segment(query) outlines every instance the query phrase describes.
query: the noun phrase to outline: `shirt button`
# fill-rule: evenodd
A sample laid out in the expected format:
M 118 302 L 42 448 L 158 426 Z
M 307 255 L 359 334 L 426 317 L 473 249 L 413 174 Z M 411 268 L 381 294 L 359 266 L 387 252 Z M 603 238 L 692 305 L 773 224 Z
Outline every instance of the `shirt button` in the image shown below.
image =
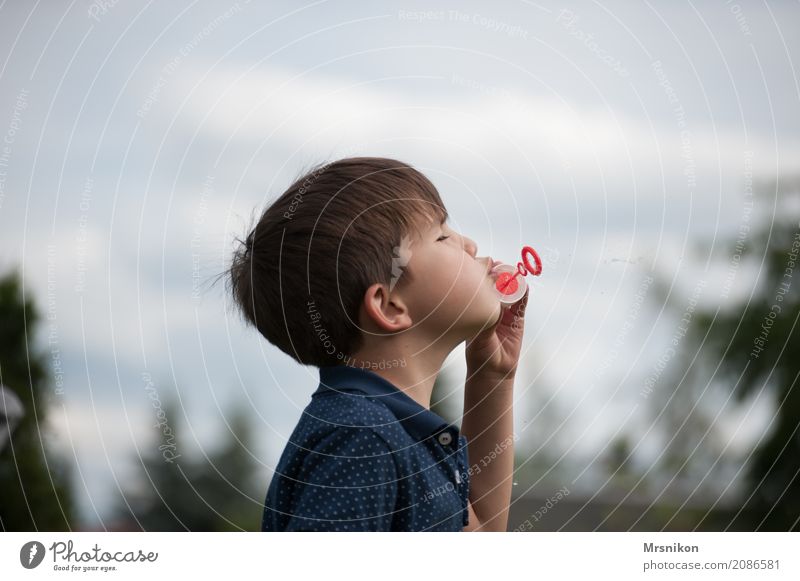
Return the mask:
M 444 431 L 438 435 L 438 440 L 441 445 L 446 446 L 451 443 L 453 439 L 452 434 L 448 431 Z

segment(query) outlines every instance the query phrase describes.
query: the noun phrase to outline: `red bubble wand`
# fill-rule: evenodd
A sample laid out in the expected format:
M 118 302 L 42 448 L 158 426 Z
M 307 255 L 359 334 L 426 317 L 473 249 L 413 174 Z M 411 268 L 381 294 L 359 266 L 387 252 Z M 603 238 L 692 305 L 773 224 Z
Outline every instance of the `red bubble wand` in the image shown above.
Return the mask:
M 524 277 L 528 274 L 535 276 L 540 276 L 542 269 L 542 265 L 541 260 L 536 251 L 530 246 L 524 246 L 521 253 L 522 257 L 522 261 L 517 263 L 517 268 L 504 264 L 497 265 L 491 272 L 498 274 L 495 283 L 495 288 L 499 294 L 500 301 L 507 303 L 512 303 L 517 301 L 524 295 L 527 285 L 524 278 L 516 278 L 520 276 Z M 530 258 L 533 258 L 534 265 L 531 264 Z

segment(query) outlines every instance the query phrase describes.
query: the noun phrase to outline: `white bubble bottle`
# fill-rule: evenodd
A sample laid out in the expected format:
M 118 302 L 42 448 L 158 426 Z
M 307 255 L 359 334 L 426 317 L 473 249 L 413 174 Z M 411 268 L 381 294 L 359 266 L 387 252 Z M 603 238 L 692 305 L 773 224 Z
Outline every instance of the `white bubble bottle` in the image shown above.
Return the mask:
M 513 304 L 522 298 L 528 288 L 525 275 L 530 274 L 537 276 L 541 275 L 542 265 L 540 258 L 534 249 L 528 245 L 522 248 L 522 262 L 517 263 L 516 269 L 513 265 L 500 263 L 490 271 L 494 279 L 494 289 L 499 300 L 505 304 Z M 529 261 L 532 257 L 534 264 Z

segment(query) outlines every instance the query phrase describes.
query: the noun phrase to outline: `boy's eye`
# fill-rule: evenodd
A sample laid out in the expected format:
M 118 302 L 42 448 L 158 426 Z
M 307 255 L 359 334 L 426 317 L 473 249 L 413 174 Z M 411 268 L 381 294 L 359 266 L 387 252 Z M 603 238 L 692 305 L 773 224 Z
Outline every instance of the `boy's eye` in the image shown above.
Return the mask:
M 450 237 L 449 236 L 441 235 L 437 240 L 437 241 L 441 241 L 446 239 Z

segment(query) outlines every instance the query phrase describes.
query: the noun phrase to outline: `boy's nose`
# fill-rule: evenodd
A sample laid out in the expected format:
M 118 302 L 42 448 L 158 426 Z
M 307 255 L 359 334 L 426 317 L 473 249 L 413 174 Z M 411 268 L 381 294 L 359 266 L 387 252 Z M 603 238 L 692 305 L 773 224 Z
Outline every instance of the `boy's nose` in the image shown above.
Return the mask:
M 471 256 L 476 257 L 477 251 L 477 244 L 472 240 L 464 235 L 464 245 L 466 250 Z

